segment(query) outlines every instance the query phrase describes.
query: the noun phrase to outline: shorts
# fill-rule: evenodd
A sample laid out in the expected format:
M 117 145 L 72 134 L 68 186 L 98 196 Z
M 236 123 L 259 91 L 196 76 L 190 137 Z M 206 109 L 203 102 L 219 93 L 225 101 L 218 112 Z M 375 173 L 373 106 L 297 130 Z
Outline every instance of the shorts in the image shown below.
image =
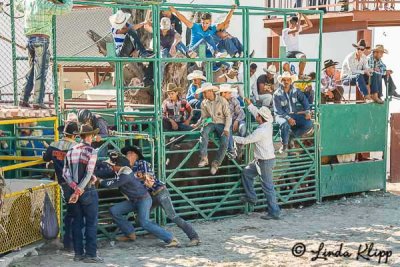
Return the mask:
M 287 51 L 286 56 L 286 58 L 295 58 L 299 59 L 303 57 L 307 57 L 306 56 L 303 52 L 299 51 Z

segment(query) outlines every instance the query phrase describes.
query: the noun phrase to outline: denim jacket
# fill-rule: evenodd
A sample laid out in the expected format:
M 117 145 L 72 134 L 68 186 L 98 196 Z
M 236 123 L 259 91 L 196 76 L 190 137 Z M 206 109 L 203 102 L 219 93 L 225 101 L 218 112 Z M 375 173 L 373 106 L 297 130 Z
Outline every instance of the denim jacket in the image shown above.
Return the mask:
M 285 93 L 283 88 L 281 85 L 275 92 L 273 98 L 273 105 L 275 116 L 283 117 L 287 120 L 291 118 L 289 114 L 297 113 L 299 110 L 298 104 L 301 104 L 306 113 L 310 113 L 310 106 L 306 96 L 305 97 L 304 93 L 297 89 L 292 86 L 289 92 Z

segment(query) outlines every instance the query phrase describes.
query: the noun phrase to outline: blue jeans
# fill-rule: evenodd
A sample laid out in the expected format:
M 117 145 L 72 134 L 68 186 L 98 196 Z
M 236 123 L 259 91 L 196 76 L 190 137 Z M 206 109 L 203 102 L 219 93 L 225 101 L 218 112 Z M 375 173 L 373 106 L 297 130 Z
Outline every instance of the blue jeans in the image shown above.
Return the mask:
M 176 50 L 180 52 L 184 55 L 186 55 L 188 52 L 188 48 L 181 42 L 179 42 L 176 46 Z M 161 54 L 162 58 L 167 58 L 171 57 L 170 52 L 171 47 L 166 47 L 161 50 Z
M 235 122 L 232 122 L 231 131 L 230 129 L 230 134 L 228 142 L 228 151 L 232 151 L 234 148 L 233 131 L 233 123 Z M 246 134 L 246 128 L 245 121 L 240 121 L 239 124 L 238 135 L 242 137 L 244 137 Z
M 381 75 L 377 73 L 373 73 L 372 77 L 371 78 L 370 90 L 371 94 L 378 93 L 380 97 L 381 95 L 382 97 L 382 79 L 383 79 L 382 75 Z
M 153 201 L 153 207 L 161 206 L 169 220 L 170 220 L 176 224 L 179 228 L 181 228 L 190 240 L 194 239 L 198 239 L 199 237 L 198 235 L 190 223 L 187 222 L 177 215 L 173 206 L 171 198 L 169 193 L 167 189 L 165 188 L 155 196 L 152 197 Z
M 200 155 L 202 158 L 207 157 L 208 153 L 207 151 L 208 149 L 209 134 L 214 131 L 220 139 L 219 150 L 218 148 L 217 154 L 215 160 L 220 165 L 224 159 L 228 144 L 228 137 L 224 135 L 223 134 L 224 129 L 225 125 L 221 124 L 209 123 L 209 124 L 205 126 L 201 129 L 200 146 Z
M 43 104 L 44 100 L 45 92 L 46 79 L 48 70 L 50 57 L 49 46 L 49 38 L 39 37 L 29 37 L 27 47 L 28 52 L 29 70 L 26 76 L 26 82 L 24 92 L 23 101 L 28 102 L 33 89 L 35 86 L 33 103 L 38 104 Z
M 73 238 L 72 229 L 73 215 L 73 210 L 71 206 L 66 203 L 68 203 L 69 199 L 73 192 L 72 188 L 66 183 L 65 182 L 61 184 L 60 184 L 62 196 L 63 201 L 67 204 L 65 213 L 64 214 L 63 221 L 64 231 L 63 240 L 63 244 L 65 249 L 73 249 Z
M 273 179 L 273 168 L 275 165 L 275 159 L 271 159 L 267 160 L 257 160 L 261 171 L 261 184 L 263 192 L 265 196 L 268 209 L 268 213 L 273 216 L 278 216 L 280 212 L 280 209 L 277 203 L 276 197 L 276 193 L 274 188 Z M 254 181 L 255 177 L 259 175 L 256 167 L 256 163 L 253 161 L 243 169 L 242 174 L 242 181 L 246 196 L 249 200 L 255 203 L 257 200 L 257 196 L 254 187 Z
M 189 47 L 190 52 L 191 51 L 194 51 L 198 53 L 199 46 L 203 44 L 205 44 L 207 48 L 207 49 L 211 54 L 211 56 L 215 54 L 218 50 L 217 46 L 212 36 L 206 36 L 201 39 L 195 44 Z M 209 58 L 210 54 L 208 53 L 207 53 L 209 55 L 207 55 Z
M 96 237 L 97 233 L 98 211 L 98 195 L 97 191 L 93 188 L 87 188 L 83 195 L 80 196 L 78 202 L 75 204 L 67 204 L 72 206 L 73 213 L 72 230 L 73 236 L 73 240 L 75 255 L 85 255 L 89 257 L 96 257 L 97 246 Z M 84 251 L 83 238 L 83 233 L 82 229 L 84 229 L 85 237 L 85 249 Z
M 139 221 L 141 227 L 148 232 L 167 243 L 171 242 L 173 235 L 155 223 L 150 220 L 150 211 L 152 204 L 152 200 L 150 196 L 146 197 L 146 198 L 134 201 L 127 200 L 119 203 L 115 205 L 110 208 L 110 212 L 113 219 L 116 223 L 124 235 L 128 236 L 130 234 L 136 232 L 131 222 L 128 221 L 123 215 L 136 210 Z
M 296 136 L 294 137 L 300 137 L 309 130 L 313 127 L 313 122 L 310 120 L 306 120 L 304 115 L 298 114 L 290 114 L 289 116 L 295 120 L 296 121 L 296 125 L 292 126 L 289 125 L 288 121 L 284 118 L 280 116 L 276 116 L 275 119 L 276 121 L 279 125 L 280 129 L 280 133 L 283 145 L 287 145 L 289 143 L 289 139 L 290 131 Z
M 363 74 L 355 74 L 357 75 L 352 75 L 350 78 L 350 83 L 354 83 L 357 84 L 357 85 L 364 96 L 368 95 L 368 91 L 367 84 L 365 80 L 365 78 Z
M 169 118 L 163 118 L 163 127 L 164 131 L 175 131 L 172 128 L 171 122 L 170 122 Z M 187 125 L 181 122 L 177 122 L 178 126 L 178 127 L 177 131 L 191 131 L 193 128 L 189 125 Z
M 230 38 L 222 39 L 218 42 L 217 47 L 220 51 L 224 51 L 225 50 L 232 58 L 235 54 L 239 53 L 239 54 L 243 52 L 243 46 L 237 37 L 234 37 Z

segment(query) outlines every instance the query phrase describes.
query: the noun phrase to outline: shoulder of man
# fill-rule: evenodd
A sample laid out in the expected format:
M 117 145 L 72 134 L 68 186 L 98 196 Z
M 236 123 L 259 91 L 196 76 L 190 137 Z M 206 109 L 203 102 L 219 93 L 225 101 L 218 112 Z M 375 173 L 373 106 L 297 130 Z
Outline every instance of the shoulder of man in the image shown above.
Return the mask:
M 118 173 L 119 176 L 126 175 L 134 174 L 133 173 L 133 172 L 131 168 L 127 166 L 125 166 L 121 168 Z

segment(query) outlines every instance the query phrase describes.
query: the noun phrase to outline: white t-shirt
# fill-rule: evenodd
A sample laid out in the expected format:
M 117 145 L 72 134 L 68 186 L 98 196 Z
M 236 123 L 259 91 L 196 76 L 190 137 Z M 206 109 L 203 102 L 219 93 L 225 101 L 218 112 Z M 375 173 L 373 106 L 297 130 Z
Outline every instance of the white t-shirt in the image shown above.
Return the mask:
M 282 30 L 282 40 L 285 47 L 286 45 L 286 50 L 289 51 L 299 51 L 299 34 L 302 30 L 302 29 L 301 25 L 299 31 L 294 34 L 295 35 L 287 33 L 291 30 L 290 28 L 286 28 Z

